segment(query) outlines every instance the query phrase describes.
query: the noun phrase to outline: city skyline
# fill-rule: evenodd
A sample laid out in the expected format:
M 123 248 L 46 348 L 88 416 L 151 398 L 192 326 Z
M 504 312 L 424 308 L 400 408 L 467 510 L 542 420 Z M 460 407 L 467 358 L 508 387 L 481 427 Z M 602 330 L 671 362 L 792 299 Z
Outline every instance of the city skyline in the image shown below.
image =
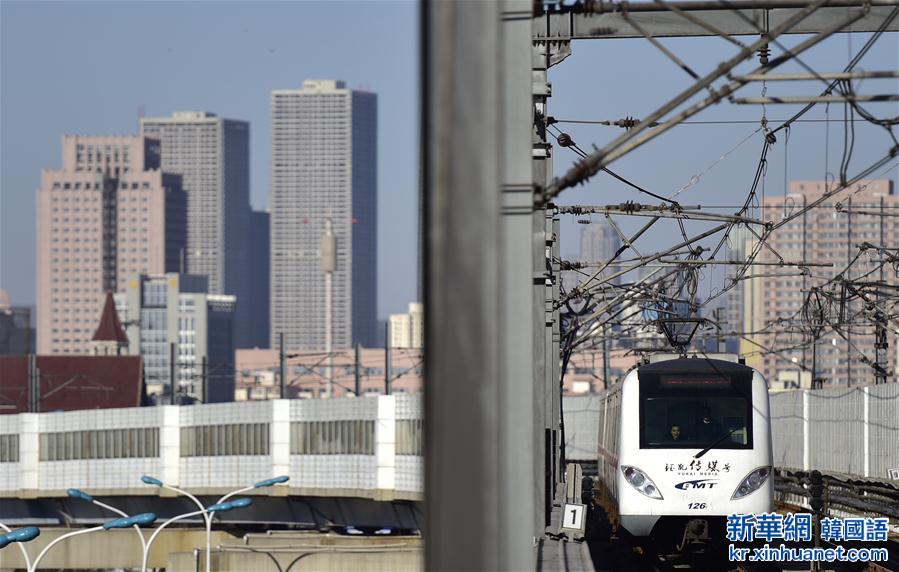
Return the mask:
M 58 140 L 65 133 L 138 133 L 139 111 L 146 117 L 164 117 L 180 110 L 201 109 L 250 123 L 250 203 L 256 212 L 269 208 L 270 91 L 313 77 L 341 77 L 353 88 L 366 87 L 382 96 L 378 120 L 392 128 L 379 134 L 379 198 L 386 207 L 379 212 L 377 318 L 384 319 L 416 299 L 417 219 L 419 177 L 417 126 L 417 52 L 406 48 L 416 20 L 416 6 L 413 2 L 359 3 L 352 8 L 353 17 L 337 31 L 328 32 L 315 25 L 305 34 L 295 34 L 291 22 L 305 19 L 329 21 L 345 13 L 348 6 L 279 3 L 221 4 L 211 13 L 206 3 L 157 4 L 136 2 L 125 5 L 102 3 L 57 4 L 4 2 L 2 23 L 3 73 L 2 184 L 0 194 L 0 283 L 17 306 L 36 304 L 33 230 L 28 222 L 34 209 L 34 191 L 38 185 L 36 174 L 58 156 Z M 61 47 L 70 43 L 65 37 L 95 53 L 111 44 L 118 46 L 109 57 L 129 67 L 139 62 L 142 69 L 113 91 L 101 87 L 107 82 L 88 69 L 84 74 L 34 77 L 38 69 L 80 69 L 77 55 Z M 325 60 L 304 56 L 333 41 L 335 36 L 354 40 Z M 43 106 L 41 122 L 23 122 L 12 114 L 13 109 L 36 104 Z M 377 42 L 393 55 L 389 64 L 377 54 L 358 50 L 362 37 Z M 214 24 L 223 33 L 207 37 L 204 48 L 196 50 L 194 30 Z M 26 60 L 9 59 L 8 55 L 34 43 Z M 159 48 L 155 30 L 167 29 L 167 45 Z M 65 23 L 79 21 L 78 31 Z

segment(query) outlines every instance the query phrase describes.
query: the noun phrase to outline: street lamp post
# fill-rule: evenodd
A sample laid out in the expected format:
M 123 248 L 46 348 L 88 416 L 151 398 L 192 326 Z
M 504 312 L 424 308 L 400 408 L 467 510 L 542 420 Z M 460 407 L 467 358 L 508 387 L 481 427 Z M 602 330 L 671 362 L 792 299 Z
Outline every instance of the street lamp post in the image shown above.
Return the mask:
M 27 527 L 13 530 L 0 522 L 0 528 L 7 533 L 0 535 L 0 549 L 1 549 L 12 543 L 17 543 L 23 555 L 26 568 L 30 569 L 31 563 L 28 553 L 23 544 L 39 536 L 40 530 L 35 527 Z
M 67 490 L 68 497 L 79 499 L 120 515 L 121 517 L 128 518 L 128 514 L 121 510 L 97 500 L 91 495 L 78 489 L 71 488 Z M 146 542 L 139 526 L 136 522 L 133 527 L 139 537 L 143 549 L 146 547 Z
M 98 526 L 71 532 L 63 535 L 50 542 L 38 555 L 27 571 L 30 572 L 35 572 L 40 562 L 53 546 L 67 539 L 75 536 L 103 530 L 107 530 L 121 528 L 129 528 L 135 525 L 148 525 L 153 523 L 156 519 L 155 513 L 143 513 L 130 517 L 117 518 Z
M 211 571 L 211 532 L 212 520 L 214 516 L 195 496 L 179 488 L 164 483 L 158 479 L 145 475 L 140 478 L 144 483 L 173 491 L 191 498 L 200 510 L 191 515 L 202 514 L 206 528 L 206 570 Z M 256 489 L 268 487 L 289 481 L 289 476 L 285 475 L 275 477 L 258 482 L 253 485 L 230 492 L 218 499 L 216 506 L 223 503 L 235 495 L 250 491 Z
M 234 509 L 249 506 L 253 500 L 249 498 L 246 497 L 223 503 L 216 503 L 200 510 L 195 511 L 175 516 L 164 522 L 157 528 L 154 531 L 147 542 L 143 555 L 141 572 L 146 572 L 150 550 L 154 541 L 161 531 L 169 525 L 177 521 L 194 516 L 203 515 L 204 519 L 210 519 L 209 515 Z M 210 562 L 209 541 L 207 540 L 207 567 L 205 571 L 210 572 Z

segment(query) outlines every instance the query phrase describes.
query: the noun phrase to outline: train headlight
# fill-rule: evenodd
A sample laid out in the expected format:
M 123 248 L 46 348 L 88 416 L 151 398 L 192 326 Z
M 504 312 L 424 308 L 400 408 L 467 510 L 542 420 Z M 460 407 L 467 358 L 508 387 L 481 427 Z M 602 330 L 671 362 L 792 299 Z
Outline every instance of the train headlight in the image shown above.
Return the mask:
M 639 492 L 648 497 L 655 499 L 662 500 L 663 498 L 656 485 L 648 476 L 636 467 L 628 466 L 621 466 L 622 473 L 629 484 Z
M 748 474 L 740 483 L 732 495 L 731 500 L 736 500 L 745 497 L 759 489 L 769 478 L 771 471 L 771 467 L 760 467 Z

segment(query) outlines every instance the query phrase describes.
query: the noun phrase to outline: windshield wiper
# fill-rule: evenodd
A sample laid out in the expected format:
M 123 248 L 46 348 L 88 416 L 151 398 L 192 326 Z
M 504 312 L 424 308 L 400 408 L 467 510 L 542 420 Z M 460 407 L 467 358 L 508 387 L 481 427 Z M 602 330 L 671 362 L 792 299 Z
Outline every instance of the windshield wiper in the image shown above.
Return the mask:
M 717 440 L 695 455 L 694 458 L 698 459 L 705 455 L 709 451 L 716 446 L 728 438 L 740 428 L 736 427 Z

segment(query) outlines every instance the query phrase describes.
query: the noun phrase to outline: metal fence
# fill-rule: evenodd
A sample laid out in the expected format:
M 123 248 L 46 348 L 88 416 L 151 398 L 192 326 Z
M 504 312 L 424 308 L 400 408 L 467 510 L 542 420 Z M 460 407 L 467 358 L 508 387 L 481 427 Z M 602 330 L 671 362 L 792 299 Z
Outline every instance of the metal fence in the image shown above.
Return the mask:
M 840 388 L 817 390 L 801 390 L 773 393 L 770 398 L 775 466 L 806 470 L 810 469 L 881 479 L 889 479 L 889 470 L 899 468 L 899 384 L 892 384 L 854 388 Z
M 563 397 L 563 404 L 566 452 L 566 459 L 575 462 L 596 462 L 597 458 L 598 426 L 600 399 L 598 395 L 588 395 L 590 396 Z

